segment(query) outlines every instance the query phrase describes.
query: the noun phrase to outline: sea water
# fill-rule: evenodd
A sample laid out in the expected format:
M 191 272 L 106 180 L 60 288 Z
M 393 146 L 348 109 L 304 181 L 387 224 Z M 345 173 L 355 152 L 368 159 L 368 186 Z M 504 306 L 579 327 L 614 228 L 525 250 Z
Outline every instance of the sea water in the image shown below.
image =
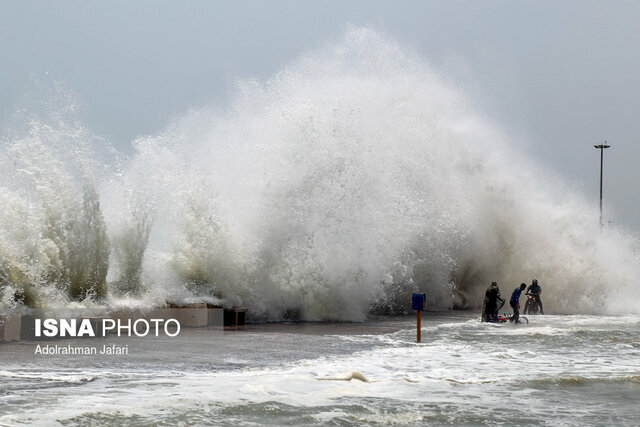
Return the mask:
M 165 128 L 133 140 L 130 153 L 121 153 L 81 123 L 76 96 L 60 81 L 33 97 L 2 125 L 0 149 L 0 312 L 22 309 L 21 303 L 47 308 L 115 310 L 201 302 L 248 308 L 251 320 L 259 322 L 293 320 L 320 323 L 252 324 L 242 331 L 185 330 L 176 338 L 28 342 L 0 345 L 0 423 L 238 424 L 416 423 L 425 424 L 637 424 L 640 252 L 637 237 L 616 226 L 601 230 L 596 202 L 528 155 L 523 135 L 510 135 L 484 112 L 483 103 L 410 48 L 367 28 L 349 28 L 343 38 L 303 54 L 268 79 L 240 79 L 228 98 L 179 114 Z M 497 280 L 506 297 L 517 283 L 540 280 L 547 315 L 533 318 L 528 326 L 481 324 L 478 313 L 486 286 Z M 415 343 L 413 319 L 370 316 L 407 313 L 412 292 L 425 292 L 430 310 L 471 309 L 424 316 L 423 343 Z M 35 355 L 36 345 L 127 346 L 127 354 Z
M 550 315 L 529 317 L 529 325 L 480 323 L 477 313 L 452 312 L 440 314 L 426 312 L 423 318 L 422 342 L 417 343 L 414 316 L 376 319 L 360 323 L 302 323 L 247 325 L 244 330 L 213 333 L 204 329 L 184 329 L 178 338 L 118 339 L 117 345 L 129 345 L 128 355 L 68 356 L 34 356 L 35 342 L 0 345 L 0 424 L 81 425 L 92 423 L 234 425 L 238 424 L 307 425 L 383 424 L 456 425 L 636 425 L 640 416 L 640 316 Z M 52 341 L 48 345 L 98 345 L 102 347 L 108 339 Z

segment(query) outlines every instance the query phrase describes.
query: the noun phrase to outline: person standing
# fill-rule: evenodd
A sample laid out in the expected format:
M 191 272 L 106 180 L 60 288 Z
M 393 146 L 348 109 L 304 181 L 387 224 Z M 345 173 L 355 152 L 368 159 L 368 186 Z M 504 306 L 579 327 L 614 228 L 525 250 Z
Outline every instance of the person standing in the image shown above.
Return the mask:
M 519 307 L 520 309 L 519 299 L 522 292 L 527 286 L 524 282 L 519 287 L 515 288 L 511 296 L 510 300 L 510 304 L 513 310 L 513 315 L 512 320 L 516 323 L 521 323 L 519 320 Z
M 494 281 L 486 291 L 485 294 L 484 306 L 483 315 L 483 320 L 487 322 L 497 322 L 498 311 L 503 304 L 504 304 L 505 300 L 501 298 L 499 288 L 497 282 Z M 500 301 L 502 305 L 498 306 L 498 301 Z

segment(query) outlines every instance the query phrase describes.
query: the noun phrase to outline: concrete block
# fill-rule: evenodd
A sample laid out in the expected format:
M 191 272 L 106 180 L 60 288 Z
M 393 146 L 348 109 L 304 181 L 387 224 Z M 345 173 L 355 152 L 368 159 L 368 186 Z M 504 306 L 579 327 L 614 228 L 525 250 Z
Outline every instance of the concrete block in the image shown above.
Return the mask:
M 224 326 L 240 326 L 245 325 L 245 315 L 248 310 L 244 308 L 232 308 L 228 309 L 224 309 Z
M 90 317 L 92 318 L 87 317 L 89 320 L 96 337 L 102 337 L 106 336 L 104 329 L 104 324 L 103 319 L 104 321 L 105 317 Z M 79 322 L 83 319 L 79 319 L 78 322 Z
M 35 319 L 40 316 L 35 316 L 31 314 L 27 315 L 22 315 L 21 318 L 20 339 L 24 341 L 30 341 L 46 339 L 43 337 L 35 337 Z
M 126 322 L 128 320 L 134 321 L 140 318 L 144 318 L 143 313 L 140 309 L 133 309 L 131 310 L 125 309 L 118 310 L 112 311 L 108 313 L 108 317 L 118 321 L 118 320 Z
M 177 315 L 176 319 L 180 322 L 181 327 L 206 327 L 208 324 L 208 310 L 206 304 L 202 303 L 203 304 L 192 304 L 181 306 L 177 309 Z
M 207 308 L 207 326 L 213 326 L 224 327 L 224 308 Z
M 165 320 L 170 319 L 176 319 L 178 315 L 178 309 L 171 307 L 163 307 L 159 308 L 155 308 L 144 314 L 145 319 L 161 319 Z
M 21 336 L 21 315 L 17 314 L 10 314 L 12 315 L 0 316 L 0 342 L 7 342 L 16 341 L 20 340 Z

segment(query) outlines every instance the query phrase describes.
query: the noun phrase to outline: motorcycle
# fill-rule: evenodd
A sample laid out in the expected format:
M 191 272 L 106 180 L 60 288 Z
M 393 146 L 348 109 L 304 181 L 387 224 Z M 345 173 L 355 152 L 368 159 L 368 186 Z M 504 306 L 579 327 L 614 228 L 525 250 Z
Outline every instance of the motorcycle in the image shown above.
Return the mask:
M 524 307 L 523 314 L 531 314 L 535 315 L 542 311 L 542 309 L 537 294 L 531 294 L 527 293 L 527 300 Z
M 481 320 L 483 322 L 500 323 L 513 322 L 513 314 L 508 314 L 504 313 L 502 314 L 498 314 L 494 317 L 487 314 L 483 314 Z M 519 318 L 520 323 L 529 324 L 528 318 L 524 316 L 520 315 Z M 497 310 L 500 310 L 503 306 L 506 300 L 501 300 L 501 303 Z M 483 304 L 483 313 L 485 308 Z
M 503 315 L 498 315 L 497 322 L 495 323 L 501 323 L 512 322 L 513 320 L 513 315 L 511 314 L 501 314 Z M 519 322 L 522 323 L 527 324 L 529 323 L 528 318 L 520 314 L 519 318 Z

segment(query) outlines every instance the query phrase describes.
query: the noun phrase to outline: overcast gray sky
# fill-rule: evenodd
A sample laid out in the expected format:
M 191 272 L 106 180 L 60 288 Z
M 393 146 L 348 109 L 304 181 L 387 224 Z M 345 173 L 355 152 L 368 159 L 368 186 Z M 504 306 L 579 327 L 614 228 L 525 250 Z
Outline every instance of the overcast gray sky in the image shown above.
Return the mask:
M 0 112 L 4 121 L 32 89 L 34 79 L 48 78 L 63 82 L 81 98 L 82 118 L 92 131 L 105 136 L 126 152 L 135 136 L 157 133 L 171 118 L 199 105 L 223 104 L 237 77 L 267 78 L 302 53 L 341 36 L 348 24 L 372 26 L 424 56 L 435 68 L 457 80 L 487 107 L 486 113 L 512 134 L 527 140 L 530 154 L 584 188 L 585 194 L 598 198 L 599 155 L 592 146 L 606 139 L 614 146 L 605 155 L 605 205 L 612 210 L 605 219 L 640 230 L 640 112 L 640 1 L 482 1 L 356 1 L 160 1 L 0 1 Z

